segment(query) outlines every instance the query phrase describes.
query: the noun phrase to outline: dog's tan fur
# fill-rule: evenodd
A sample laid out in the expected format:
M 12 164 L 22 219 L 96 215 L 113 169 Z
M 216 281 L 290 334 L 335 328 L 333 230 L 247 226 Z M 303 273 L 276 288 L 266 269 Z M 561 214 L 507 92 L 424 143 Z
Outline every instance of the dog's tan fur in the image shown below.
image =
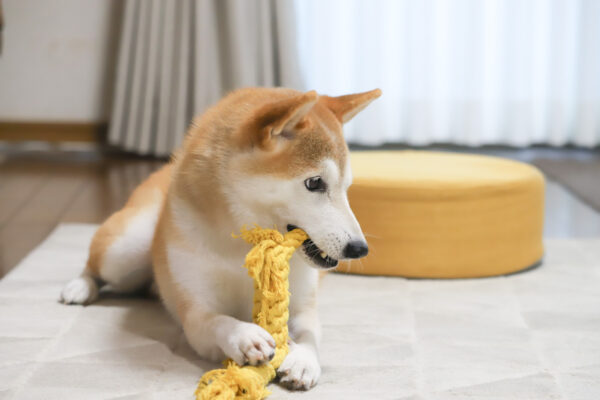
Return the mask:
M 337 172 L 331 184 L 337 206 L 347 218 L 345 238 L 364 238 L 345 200 L 345 191 L 349 183 L 348 154 L 341 126 L 380 94 L 379 90 L 341 97 L 318 96 L 315 91 L 303 93 L 288 89 L 248 88 L 231 93 L 193 122 L 181 149 L 174 154 L 172 162 L 145 180 L 133 193 L 124 208 L 113 215 L 99 228 L 92 242 L 87 266 L 81 278 L 70 283 L 63 292 L 62 299 L 68 303 L 86 303 L 95 299 L 98 284 L 108 283 L 118 289 L 130 291 L 149 284 L 153 276 L 165 306 L 182 325 L 190 343 L 202 356 L 216 360 L 226 355 L 240 362 L 258 363 L 264 361 L 271 350 L 269 336 L 257 326 L 241 321 L 250 319 L 252 286 L 239 268 L 249 246 L 229 236 L 244 224 L 278 225 L 283 230 L 289 218 L 294 198 L 280 203 L 276 197 L 263 204 L 262 197 L 274 194 L 253 191 L 253 185 L 261 186 L 265 192 L 276 191 L 282 184 L 298 190 L 304 176 L 321 173 L 324 168 Z M 308 388 L 316 383 L 320 371 L 316 357 L 318 326 L 316 315 L 316 269 L 307 267 L 309 260 L 294 256 L 291 277 L 292 296 L 290 328 L 297 344 L 282 367 L 285 373 L 282 381 L 295 388 Z M 301 225 L 317 243 L 319 233 Z M 332 254 L 339 250 L 322 243 L 317 245 Z

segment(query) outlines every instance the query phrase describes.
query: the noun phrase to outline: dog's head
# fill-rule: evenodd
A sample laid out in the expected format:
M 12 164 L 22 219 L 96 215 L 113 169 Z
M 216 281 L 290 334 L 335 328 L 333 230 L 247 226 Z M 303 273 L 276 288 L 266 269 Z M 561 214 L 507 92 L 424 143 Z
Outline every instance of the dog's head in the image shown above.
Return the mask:
M 380 90 L 338 97 L 320 96 L 314 91 L 304 93 L 279 89 L 263 89 L 258 93 L 252 93 L 240 102 L 240 107 L 249 109 L 240 118 L 239 126 L 232 130 L 230 138 L 237 149 L 229 154 L 226 170 L 227 187 L 226 196 L 238 221 L 249 224 L 254 223 L 290 230 L 297 226 L 306 231 L 310 238 L 303 245 L 303 253 L 313 266 L 324 268 L 336 267 L 339 259 L 361 258 L 367 254 L 368 247 L 360 227 L 348 203 L 347 190 L 352 181 L 347 145 L 344 140 L 342 126 L 381 94 Z M 256 98 L 261 98 L 257 107 L 247 105 L 255 102 Z

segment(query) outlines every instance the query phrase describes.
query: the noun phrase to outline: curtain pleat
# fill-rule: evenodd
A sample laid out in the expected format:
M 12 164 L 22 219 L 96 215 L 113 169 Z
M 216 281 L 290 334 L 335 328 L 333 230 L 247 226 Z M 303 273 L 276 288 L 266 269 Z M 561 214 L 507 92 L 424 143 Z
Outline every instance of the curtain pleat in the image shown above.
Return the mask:
M 148 36 L 148 55 L 145 79 L 143 86 L 145 92 L 143 97 L 138 147 L 141 153 L 149 153 L 151 149 L 151 144 L 155 136 L 156 129 L 151 128 L 156 127 L 157 103 L 158 103 L 156 93 L 160 87 L 160 75 L 158 69 L 161 65 L 159 56 L 160 52 L 160 38 L 163 26 L 161 17 L 163 13 L 161 5 L 162 0 L 150 0 L 149 4 L 151 9 L 150 14 L 150 28 Z
M 158 155 L 167 154 L 172 145 L 168 133 L 170 124 L 171 108 L 172 66 L 175 52 L 174 47 L 174 39 L 177 24 L 166 22 L 175 20 L 177 2 L 173 1 L 160 3 L 163 5 L 162 22 L 162 28 L 160 40 L 161 46 L 159 53 L 158 94 L 157 94 L 155 115 L 157 115 L 155 137 L 155 146 L 154 153 Z
M 239 0 L 126 0 L 123 29 L 121 35 L 109 136 L 109 143 L 132 152 L 165 156 L 181 144 L 188 126 L 194 115 L 198 115 L 229 91 L 239 87 L 256 86 L 283 86 L 301 88 L 296 45 L 293 5 L 292 1 L 262 0 L 253 1 Z
M 138 2 L 137 0 L 126 1 L 123 19 L 123 26 L 121 34 L 119 47 L 116 80 L 117 84 L 115 86 L 109 133 L 108 138 L 110 144 L 117 144 L 124 143 L 125 137 L 125 117 L 128 113 L 127 108 L 129 104 L 130 83 L 131 85 L 130 72 L 131 65 L 130 56 L 130 52 L 133 46 L 135 39 L 135 33 L 137 29 L 138 19 L 134 17 L 137 14 Z

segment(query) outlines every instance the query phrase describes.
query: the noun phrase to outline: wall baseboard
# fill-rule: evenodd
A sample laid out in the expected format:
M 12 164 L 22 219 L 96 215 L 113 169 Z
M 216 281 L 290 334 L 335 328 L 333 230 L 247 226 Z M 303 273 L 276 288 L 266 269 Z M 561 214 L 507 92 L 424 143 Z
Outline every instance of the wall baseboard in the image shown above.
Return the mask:
M 58 123 L 54 122 L 4 122 L 0 121 L 0 141 L 35 141 L 58 142 L 83 142 L 104 143 L 106 138 L 108 127 L 106 123 L 76 123 L 62 122 Z

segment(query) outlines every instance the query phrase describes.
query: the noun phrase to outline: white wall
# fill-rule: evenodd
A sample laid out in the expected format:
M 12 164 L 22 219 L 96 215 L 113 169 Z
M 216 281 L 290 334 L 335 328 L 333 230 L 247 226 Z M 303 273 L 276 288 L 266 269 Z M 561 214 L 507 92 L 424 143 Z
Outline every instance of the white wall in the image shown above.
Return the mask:
M 3 0 L 5 27 L 3 34 L 4 49 L 0 55 L 0 121 L 39 121 L 98 122 L 107 121 L 109 101 L 112 88 L 117 39 L 119 33 L 121 6 L 117 0 Z

